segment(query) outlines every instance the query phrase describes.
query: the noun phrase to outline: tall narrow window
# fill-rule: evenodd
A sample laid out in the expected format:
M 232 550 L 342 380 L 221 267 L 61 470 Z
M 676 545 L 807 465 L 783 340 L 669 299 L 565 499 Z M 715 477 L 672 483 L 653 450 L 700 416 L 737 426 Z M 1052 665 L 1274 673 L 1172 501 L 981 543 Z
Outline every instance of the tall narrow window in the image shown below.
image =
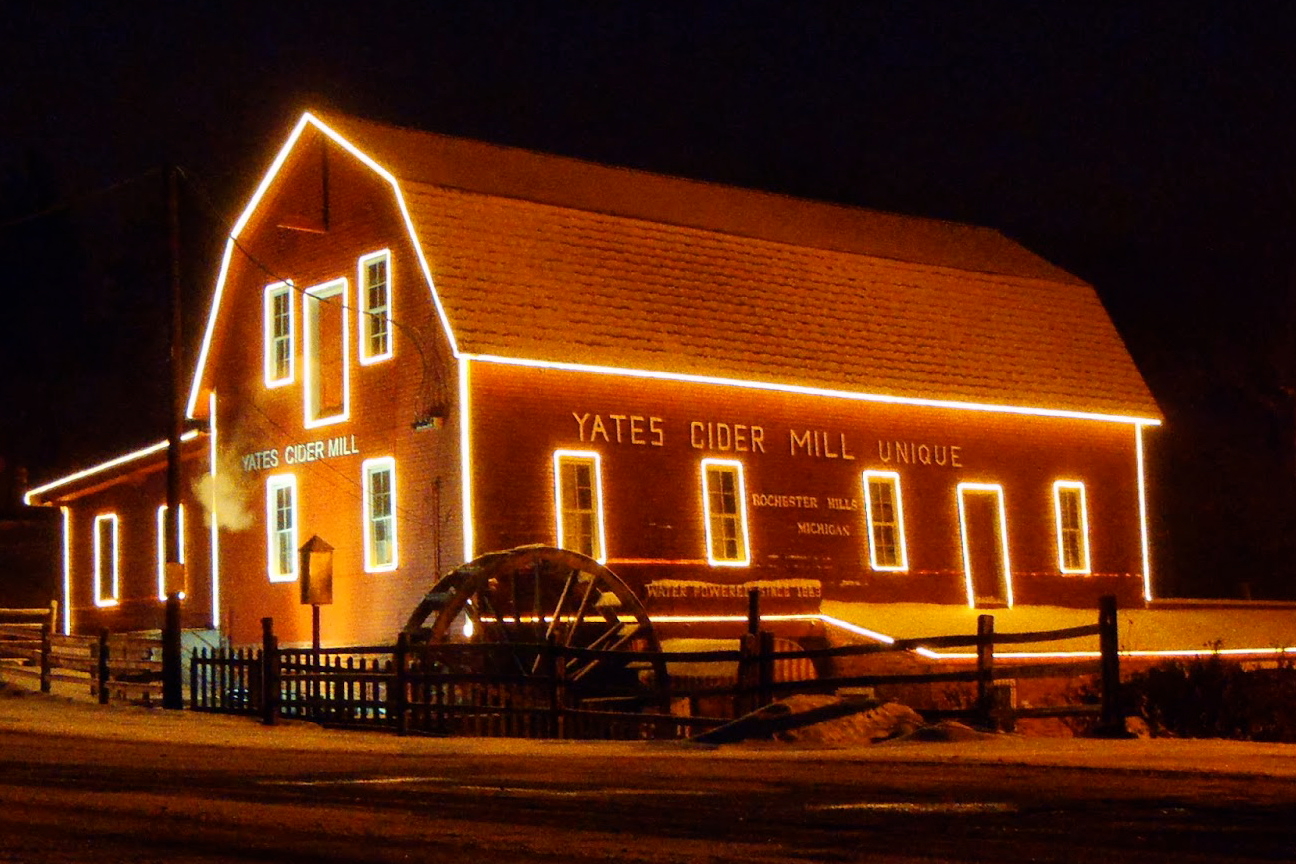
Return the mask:
M 264 294 L 263 350 L 264 356 L 264 379 L 267 387 L 278 387 L 291 383 L 294 378 L 294 307 L 291 283 L 281 282 L 266 286 Z
M 360 345 L 359 357 L 362 364 L 368 364 L 392 357 L 391 310 L 391 258 L 389 249 L 360 257 L 358 279 L 360 295 L 359 335 Z
M 366 460 L 362 464 L 364 501 L 363 508 L 365 547 L 365 572 L 381 572 L 393 570 L 397 567 L 395 464 L 391 456 Z
M 701 465 L 703 498 L 708 560 L 713 566 L 746 566 L 750 563 L 743 468 L 739 461 L 719 459 L 703 459 Z
M 167 596 L 166 573 L 166 518 L 169 507 L 164 503 L 157 509 L 157 541 L 156 545 L 157 555 L 157 595 L 159 600 L 165 601 Z M 186 561 L 186 552 L 185 511 L 182 504 L 178 510 L 178 531 L 180 539 L 178 561 L 183 565 Z
M 906 571 L 908 567 L 900 479 L 898 472 L 869 470 L 863 473 L 867 521 L 869 526 L 870 560 L 872 569 L 878 571 Z
M 1054 484 L 1054 497 L 1059 567 L 1062 573 L 1087 573 L 1091 572 L 1085 489 L 1083 482 L 1058 480 Z
M 267 541 L 267 564 L 269 580 L 273 582 L 294 581 L 298 576 L 298 523 L 296 478 L 291 475 L 274 475 L 267 478 L 266 511 Z
M 349 416 L 349 364 L 348 317 L 345 311 L 347 280 L 340 279 L 307 289 L 304 295 L 305 370 L 304 381 L 305 427 L 311 428 L 346 420 Z
M 554 456 L 556 530 L 559 546 L 588 556 L 602 563 L 606 562 L 600 459 L 598 452 L 586 451 L 556 450 Z
M 117 606 L 119 599 L 119 523 L 117 514 L 110 513 L 96 516 L 93 523 L 94 602 L 97 607 Z

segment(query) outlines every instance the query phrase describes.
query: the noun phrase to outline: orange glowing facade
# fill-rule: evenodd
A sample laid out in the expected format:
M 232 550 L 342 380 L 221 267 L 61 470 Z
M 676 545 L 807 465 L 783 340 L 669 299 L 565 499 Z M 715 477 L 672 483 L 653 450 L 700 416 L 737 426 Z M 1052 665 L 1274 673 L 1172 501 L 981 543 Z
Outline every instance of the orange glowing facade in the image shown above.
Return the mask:
M 1132 603 L 1151 597 L 1143 434 L 1161 415 L 1092 289 L 991 230 L 883 214 L 618 169 L 332 116 L 306 114 L 295 126 L 235 226 L 221 265 L 187 410 L 203 431 L 185 442 L 186 622 L 248 643 L 270 615 L 285 643 L 308 639 L 310 610 L 300 604 L 298 548 L 314 535 L 334 547 L 333 604 L 322 613 L 326 642 L 387 641 L 440 573 L 479 553 L 530 543 L 563 545 L 604 561 L 661 613 L 736 611 L 753 585 L 779 610 L 812 610 L 823 596 L 872 602 L 1088 605 L 1105 592 Z M 160 618 L 157 530 L 165 453 L 156 446 L 31 490 L 28 501 L 64 507 L 66 624 L 75 629 L 154 627 Z

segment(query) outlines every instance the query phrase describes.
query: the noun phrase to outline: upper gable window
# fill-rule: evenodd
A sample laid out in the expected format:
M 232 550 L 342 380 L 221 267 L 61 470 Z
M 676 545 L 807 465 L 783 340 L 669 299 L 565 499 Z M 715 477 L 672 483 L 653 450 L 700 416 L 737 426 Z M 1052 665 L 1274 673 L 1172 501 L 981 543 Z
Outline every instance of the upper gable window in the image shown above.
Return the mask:
M 359 356 L 361 364 L 370 364 L 392 357 L 391 282 L 391 257 L 388 249 L 360 257 L 358 271 L 359 299 Z
M 295 317 L 291 282 L 279 282 L 267 286 L 264 291 L 263 332 L 264 379 L 267 387 L 277 387 L 289 384 L 294 380 L 294 351 Z
M 349 416 L 349 331 L 347 310 L 347 279 L 338 279 L 306 289 L 303 299 L 304 339 L 304 425 L 309 428 L 347 420 Z

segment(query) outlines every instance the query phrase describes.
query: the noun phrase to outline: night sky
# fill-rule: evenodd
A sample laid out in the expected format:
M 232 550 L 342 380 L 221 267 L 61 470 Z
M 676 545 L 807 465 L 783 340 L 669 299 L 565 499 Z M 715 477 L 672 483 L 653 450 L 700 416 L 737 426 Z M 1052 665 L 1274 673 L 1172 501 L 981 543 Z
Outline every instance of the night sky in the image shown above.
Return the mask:
M 1157 579 L 1163 593 L 1296 597 L 1296 28 L 1285 4 L 845 3 L 369 3 L 9 3 L 0 48 L 0 249 L 6 310 L 0 317 L 0 477 L 24 466 L 35 482 L 165 435 L 166 232 L 161 165 L 179 163 L 186 173 L 182 205 L 187 340 L 197 342 L 215 276 L 214 251 L 286 131 L 305 107 L 323 106 L 408 126 L 666 173 L 995 227 L 1096 286 L 1168 419 L 1150 435 Z

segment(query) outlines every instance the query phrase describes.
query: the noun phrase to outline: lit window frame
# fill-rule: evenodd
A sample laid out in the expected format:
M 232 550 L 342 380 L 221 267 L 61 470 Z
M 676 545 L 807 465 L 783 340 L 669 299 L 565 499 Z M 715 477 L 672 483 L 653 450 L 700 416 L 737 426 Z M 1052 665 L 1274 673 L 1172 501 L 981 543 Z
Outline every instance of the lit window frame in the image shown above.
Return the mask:
M 388 248 L 359 257 L 357 268 L 357 337 L 358 357 L 360 365 L 370 365 L 392 358 L 394 354 L 394 337 L 392 311 L 393 291 L 392 256 Z M 369 290 L 367 268 L 369 264 L 378 260 L 384 260 L 386 265 L 385 304 L 383 308 L 382 317 L 385 324 L 386 348 L 382 353 L 370 354 L 369 341 L 368 325 L 375 315 L 369 302 Z
M 166 587 L 166 515 L 169 506 L 164 503 L 158 507 L 156 516 L 157 536 L 156 550 L 157 556 L 157 599 L 164 602 L 167 598 Z M 185 506 L 181 504 L 178 510 L 178 524 L 180 540 L 179 549 L 179 563 L 186 564 L 186 556 L 187 536 L 185 528 Z M 182 590 L 181 597 L 185 596 Z
M 872 570 L 882 572 L 907 572 L 909 568 L 900 475 L 897 471 L 871 470 L 862 472 L 862 481 L 869 541 L 870 566 Z M 892 490 L 895 520 L 897 563 L 893 565 L 879 564 L 877 552 L 878 547 L 877 532 L 878 524 L 875 520 L 871 486 L 874 481 L 886 482 Z
M 363 488 L 363 508 L 364 568 L 367 573 L 391 572 L 398 568 L 399 552 L 397 537 L 397 494 L 395 461 L 392 456 L 367 459 L 362 462 Z M 391 558 L 389 562 L 376 562 L 375 528 L 377 523 L 373 508 L 373 476 L 382 473 L 388 474 L 388 494 L 390 511 L 385 518 L 389 520 Z
M 303 293 L 303 388 L 304 428 L 311 429 L 347 421 L 350 415 L 350 316 L 347 309 L 349 284 L 347 278 L 338 278 L 307 288 Z M 318 311 L 321 304 L 332 301 L 335 296 L 342 307 L 340 311 L 342 360 L 342 406 L 339 413 L 319 417 L 319 382 L 314 380 L 318 349 Z
M 266 477 L 266 497 L 267 577 L 271 583 L 286 583 L 295 581 L 299 578 L 300 518 L 300 503 L 296 476 L 292 474 L 277 474 Z M 277 494 L 282 489 L 290 490 L 292 522 L 291 529 L 291 567 L 289 571 L 284 571 L 279 568 L 279 530 L 277 520 L 278 509 Z
M 1058 480 L 1053 483 L 1053 497 L 1059 572 L 1066 574 L 1091 574 L 1091 560 L 1086 488 L 1082 481 Z M 1079 526 L 1077 528 L 1080 540 L 1079 547 L 1081 560 L 1079 566 L 1068 566 L 1066 553 L 1065 530 L 1062 501 L 1064 491 L 1078 493 Z
M 102 608 L 113 607 L 119 605 L 120 591 L 119 571 L 120 551 L 120 520 L 115 512 L 96 514 L 93 523 L 93 559 L 94 601 L 95 605 Z M 106 595 L 104 591 L 105 573 L 104 548 L 105 526 L 108 526 L 107 533 L 112 545 L 111 578 L 111 590 Z
M 283 281 L 270 284 L 265 287 L 263 295 L 263 361 L 264 383 L 267 388 L 278 388 L 292 384 L 295 380 L 296 334 L 296 305 L 291 295 L 295 285 L 290 281 Z M 275 318 L 274 301 L 279 296 L 287 296 L 288 332 L 286 338 L 288 346 L 287 358 L 287 374 L 281 377 L 276 377 L 276 361 L 275 346 L 276 338 L 274 330 Z
M 586 451 L 566 449 L 558 449 L 553 452 L 554 497 L 556 545 L 561 548 L 569 548 L 565 545 L 566 533 L 566 526 L 564 518 L 562 477 L 562 467 L 565 462 L 583 462 L 592 466 L 593 482 L 593 506 L 595 521 L 594 541 L 596 545 L 592 558 L 601 564 L 606 564 L 608 558 L 605 531 L 601 454 L 595 451 Z
M 963 562 L 968 604 L 969 608 L 976 608 L 976 597 L 971 567 L 968 532 L 964 500 L 966 492 L 994 492 L 997 498 L 999 536 L 1005 594 L 1004 601 L 1008 609 L 1014 606 L 1014 592 L 1009 547 L 1009 540 L 1004 491 L 1001 483 L 960 482 L 956 487 L 961 549 Z
M 711 566 L 726 567 L 750 567 L 750 535 L 747 511 L 744 464 L 739 460 L 715 458 L 703 458 L 700 465 L 703 511 L 707 561 Z M 736 489 L 737 513 L 720 515 L 736 517 L 740 536 L 740 557 L 735 559 L 717 558 L 714 553 L 714 539 L 713 535 L 709 471 L 713 468 L 732 469 L 736 477 Z

